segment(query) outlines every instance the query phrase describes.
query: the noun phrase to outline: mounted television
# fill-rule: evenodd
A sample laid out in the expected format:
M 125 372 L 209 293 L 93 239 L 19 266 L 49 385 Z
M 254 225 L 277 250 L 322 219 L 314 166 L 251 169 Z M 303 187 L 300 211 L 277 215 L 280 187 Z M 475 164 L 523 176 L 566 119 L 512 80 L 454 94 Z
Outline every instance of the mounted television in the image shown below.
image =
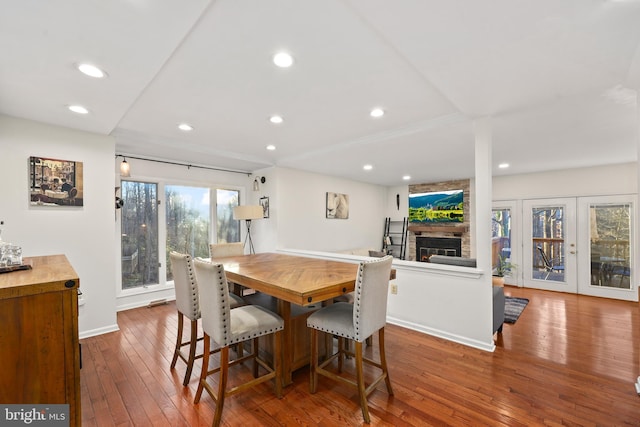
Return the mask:
M 463 196 L 463 190 L 454 190 L 450 191 L 443 191 L 409 194 L 409 222 L 418 223 L 460 223 L 464 222 Z

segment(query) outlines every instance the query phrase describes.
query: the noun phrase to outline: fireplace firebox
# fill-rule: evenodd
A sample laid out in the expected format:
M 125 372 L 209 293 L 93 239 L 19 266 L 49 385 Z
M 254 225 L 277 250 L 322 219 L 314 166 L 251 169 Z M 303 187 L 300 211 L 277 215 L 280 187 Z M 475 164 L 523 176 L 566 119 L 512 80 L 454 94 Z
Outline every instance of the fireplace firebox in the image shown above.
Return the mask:
M 422 237 L 416 236 L 416 260 L 422 262 L 428 262 L 429 256 L 436 255 L 455 256 L 460 257 L 462 252 L 462 239 L 454 237 Z

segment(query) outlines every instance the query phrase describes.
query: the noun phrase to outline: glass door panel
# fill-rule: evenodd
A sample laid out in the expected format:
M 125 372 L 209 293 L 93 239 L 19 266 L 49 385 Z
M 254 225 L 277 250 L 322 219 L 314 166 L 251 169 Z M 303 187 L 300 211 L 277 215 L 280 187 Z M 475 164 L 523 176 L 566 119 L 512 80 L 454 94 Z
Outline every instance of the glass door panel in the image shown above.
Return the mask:
M 634 300 L 635 294 L 632 277 L 633 269 L 632 263 L 633 257 L 632 234 L 633 214 L 633 202 L 629 196 L 611 196 L 609 197 L 586 198 L 580 199 L 580 211 L 587 213 L 588 220 L 581 224 L 581 235 L 588 236 L 588 241 L 581 246 L 580 254 L 585 254 L 580 258 L 588 268 L 581 269 L 580 293 L 619 299 Z
M 592 279 L 593 285 L 607 287 L 630 289 L 630 205 L 592 205 L 589 210 L 590 214 L 590 221 L 593 225 L 591 229 L 592 234 L 590 238 L 591 246 L 591 272 L 596 273 Z
M 525 286 L 542 289 L 569 292 L 577 292 L 577 284 L 575 271 L 576 259 L 575 234 L 576 223 L 575 206 L 576 202 L 574 198 L 532 201 L 524 201 L 526 226 L 525 230 L 528 234 L 528 242 L 525 246 Z
M 565 268 L 564 264 L 565 254 L 564 206 L 547 206 L 532 209 L 532 277 L 539 280 L 548 280 L 564 282 L 565 278 Z
M 494 275 L 499 275 L 499 269 L 502 264 L 502 266 L 513 263 L 512 258 L 512 245 L 511 240 L 512 218 L 510 208 L 498 208 L 494 207 L 492 211 L 492 270 Z M 512 271 L 505 271 L 503 275 L 509 277 Z

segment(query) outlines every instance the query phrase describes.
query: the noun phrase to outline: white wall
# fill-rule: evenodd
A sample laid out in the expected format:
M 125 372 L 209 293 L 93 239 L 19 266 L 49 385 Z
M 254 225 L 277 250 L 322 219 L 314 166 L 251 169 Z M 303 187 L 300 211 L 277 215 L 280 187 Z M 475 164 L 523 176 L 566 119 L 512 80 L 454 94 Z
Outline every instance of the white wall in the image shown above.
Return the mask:
M 368 184 L 290 169 L 279 168 L 276 175 L 277 195 L 270 203 L 277 208 L 278 247 L 323 251 L 336 251 L 357 248 L 381 249 L 386 211 L 386 187 Z M 335 192 L 349 195 L 349 219 L 326 219 L 326 192 Z
M 252 221 L 252 236 L 254 245 L 256 252 L 274 252 L 278 246 L 278 227 L 277 225 L 280 211 L 278 203 L 281 199 L 278 192 L 278 179 L 279 169 L 275 168 L 269 168 L 255 172 L 252 177 L 250 184 L 247 188 L 247 196 L 244 204 L 257 205 L 261 197 L 268 197 L 270 206 L 269 218 Z M 259 183 L 259 191 L 253 191 L 253 181 L 256 176 L 263 177 L 266 179 L 265 183 Z M 245 224 L 242 224 L 243 234 L 246 228 Z
M 2 163 L 0 170 L 0 180 L 4 183 L 0 205 L 0 220 L 5 221 L 3 239 L 22 246 L 24 256 L 65 254 L 78 274 L 85 302 L 79 309 L 79 329 L 81 337 L 117 330 L 115 306 L 115 261 L 112 248 L 115 244 L 113 232 L 114 214 L 114 174 L 113 169 L 114 141 L 111 137 L 82 132 L 4 116 L 0 116 L 0 156 Z M 29 161 L 30 156 L 37 156 L 83 162 L 84 172 L 84 207 L 60 207 L 52 208 L 31 206 L 29 202 Z
M 401 186 L 387 187 L 385 198 L 385 217 L 390 217 L 392 221 L 402 221 L 408 214 L 409 207 L 408 206 L 409 189 L 408 185 Z M 399 196 L 399 209 L 396 201 Z
M 573 169 L 507 176 L 498 176 L 493 178 L 493 200 L 517 200 L 541 198 L 633 194 L 637 194 L 637 163 L 632 163 Z

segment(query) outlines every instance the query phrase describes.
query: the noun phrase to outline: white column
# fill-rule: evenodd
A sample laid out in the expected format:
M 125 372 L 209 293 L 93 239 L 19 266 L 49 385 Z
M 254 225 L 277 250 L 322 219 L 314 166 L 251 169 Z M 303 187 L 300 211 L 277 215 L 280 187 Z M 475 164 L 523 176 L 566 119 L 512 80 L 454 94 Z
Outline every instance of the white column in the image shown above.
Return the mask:
M 491 283 L 491 231 L 492 193 L 492 129 L 491 118 L 487 117 L 474 121 L 475 145 L 475 238 L 477 266 L 486 273 L 486 282 Z

